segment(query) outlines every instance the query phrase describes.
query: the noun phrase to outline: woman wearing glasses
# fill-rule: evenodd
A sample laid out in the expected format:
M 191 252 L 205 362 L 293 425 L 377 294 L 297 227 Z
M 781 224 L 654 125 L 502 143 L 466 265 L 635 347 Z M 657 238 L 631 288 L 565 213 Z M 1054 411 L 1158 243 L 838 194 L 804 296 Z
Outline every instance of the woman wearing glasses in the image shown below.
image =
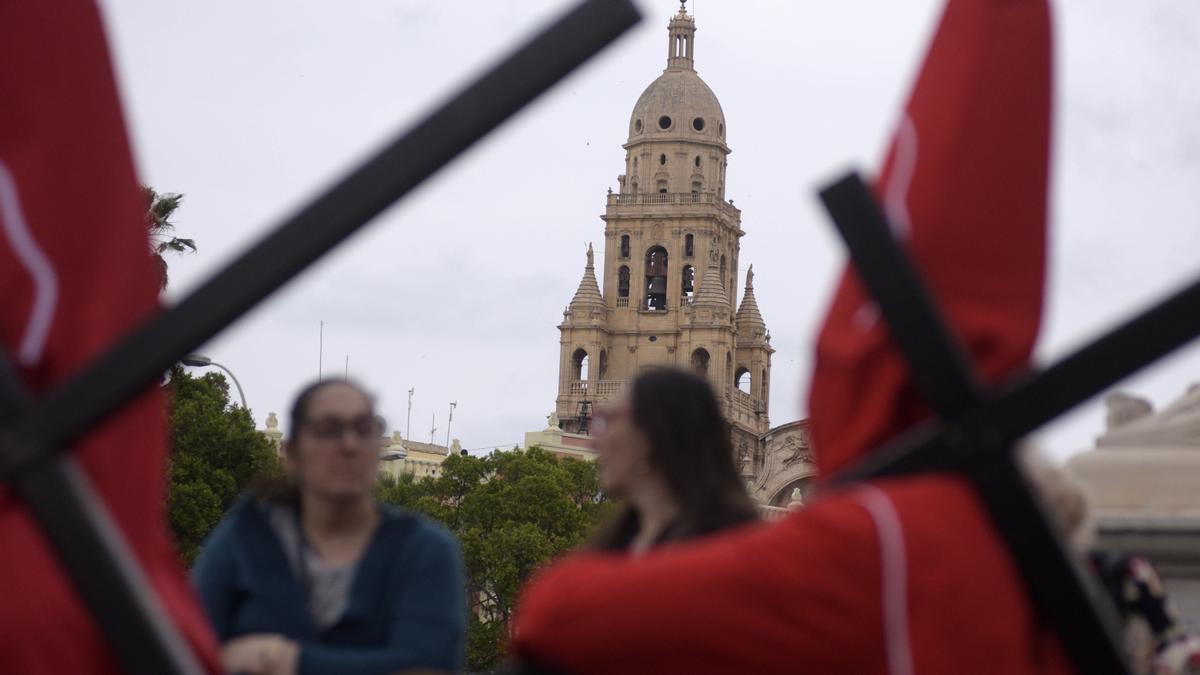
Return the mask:
M 344 381 L 327 381 L 304 388 L 292 407 L 288 440 L 283 445 L 286 484 L 240 501 L 209 537 L 192 575 L 223 646 L 222 659 L 229 672 L 270 675 L 333 673 L 352 675 L 416 672 L 454 672 L 463 662 L 466 606 L 461 561 L 456 541 L 445 530 L 416 516 L 376 504 L 372 496 L 378 469 L 381 429 L 369 396 L 359 387 Z

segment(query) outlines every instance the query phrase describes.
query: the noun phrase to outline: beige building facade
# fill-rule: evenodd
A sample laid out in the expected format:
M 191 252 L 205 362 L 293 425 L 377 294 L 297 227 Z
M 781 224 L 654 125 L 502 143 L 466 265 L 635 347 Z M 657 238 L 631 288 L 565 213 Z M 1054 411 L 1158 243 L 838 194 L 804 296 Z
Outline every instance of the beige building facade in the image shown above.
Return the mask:
M 525 447 L 539 447 L 554 453 L 560 457 L 567 457 L 584 460 L 590 460 L 595 458 L 595 454 L 591 447 L 591 439 L 589 435 L 564 431 L 561 427 L 557 415 L 553 413 L 547 416 L 548 424 L 544 430 L 525 433 Z
M 427 476 L 436 477 L 440 475 L 442 462 L 452 454 L 458 454 L 462 452 L 459 439 L 453 439 L 449 447 L 403 439 L 399 431 L 394 431 L 390 438 L 385 438 L 381 453 L 380 473 L 397 477 L 403 474 L 411 474 L 418 478 Z
M 598 262 L 589 244 L 582 279 L 559 325 L 560 337 L 558 392 L 549 428 L 527 434 L 526 444 L 587 457 L 593 405 L 616 398 L 626 384 L 647 366 L 672 366 L 692 369 L 706 377 L 718 394 L 724 415 L 731 425 L 731 441 L 746 482 L 760 503 L 787 506 L 815 472 L 808 450 L 805 422 L 794 422 L 772 429 L 768 415 L 773 347 L 755 296 L 752 265 L 746 269 L 741 302 L 737 304 L 743 216 L 725 191 L 729 154 L 726 120 L 719 100 L 695 70 L 696 24 L 683 8 L 669 21 L 666 69 L 640 94 L 630 117 L 618 192 L 608 194 L 604 216 L 604 256 Z
M 1097 440 L 1095 449 L 1072 457 L 1067 464 L 1068 471 L 1085 486 L 1089 497 L 1099 547 L 1145 555 L 1158 567 L 1174 602 L 1195 627 L 1200 627 L 1200 384 L 1193 384 L 1182 397 L 1157 412 L 1148 400 L 1118 392 L 1108 397 L 1107 429 Z

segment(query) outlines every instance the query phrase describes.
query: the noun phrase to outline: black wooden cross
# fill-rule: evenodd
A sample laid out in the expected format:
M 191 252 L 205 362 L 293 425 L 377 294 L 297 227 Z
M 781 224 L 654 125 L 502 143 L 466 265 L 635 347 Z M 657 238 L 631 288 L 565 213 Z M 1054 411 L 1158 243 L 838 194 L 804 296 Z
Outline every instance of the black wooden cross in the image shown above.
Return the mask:
M 5 353 L 0 349 L 0 481 L 8 482 L 29 508 L 126 672 L 150 675 L 199 674 L 203 672 L 156 597 L 130 549 L 87 478 L 64 452 L 71 443 L 157 380 L 174 363 L 203 344 L 631 27 L 641 18 L 629 0 L 585 0 L 285 222 L 179 304 L 145 322 L 66 383 L 36 401 L 28 395 Z
M 1116 611 L 1092 577 L 1077 567 L 1019 468 L 1016 445 L 1030 432 L 1200 334 L 1200 280 L 1117 329 L 1052 366 L 994 390 L 982 389 L 963 351 L 941 320 L 935 304 L 863 181 L 853 173 L 820 192 L 822 198 L 848 248 L 858 274 L 876 302 L 891 334 L 911 368 L 917 387 L 939 417 L 873 451 L 864 461 L 831 478 L 833 484 L 847 484 L 874 478 L 934 471 L 960 472 L 971 480 L 1020 570 L 1033 603 L 1043 620 L 1054 626 L 1078 672 L 1088 674 L 1129 673 L 1118 638 L 1119 632 Z
M 639 20 L 629 0 L 587 0 L 291 218 L 186 299 L 142 325 L 70 381 L 35 402 L 25 392 L 5 355 L 0 351 L 0 475 L 28 505 L 128 673 L 161 674 L 202 672 L 148 585 L 140 568 L 88 481 L 62 450 L 153 382 L 178 359 L 200 346 Z M 972 479 L 1019 566 L 1041 616 L 1055 625 L 1080 673 L 1128 673 L 1116 642 L 1114 613 L 1087 577 L 1076 569 L 1017 468 L 1013 448 L 1020 437 L 1200 334 L 1200 281 L 1057 364 L 993 392 L 981 389 L 862 182 L 852 175 L 822 194 L 891 330 L 918 377 L 918 385 L 940 417 L 884 447 L 833 480 L 841 483 L 923 471 L 958 470 Z

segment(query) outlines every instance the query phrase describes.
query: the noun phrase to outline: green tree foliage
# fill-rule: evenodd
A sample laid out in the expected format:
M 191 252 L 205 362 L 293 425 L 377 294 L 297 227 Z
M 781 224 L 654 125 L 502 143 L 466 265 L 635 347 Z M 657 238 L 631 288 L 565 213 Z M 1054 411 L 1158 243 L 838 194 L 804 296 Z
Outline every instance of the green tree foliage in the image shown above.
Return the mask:
M 176 237 L 174 233 L 175 225 L 170 219 L 181 204 L 184 195 L 176 193 L 158 193 L 153 188 L 143 185 L 141 189 L 146 203 L 146 224 L 150 245 L 160 276 L 160 290 L 165 290 L 168 283 L 167 264 L 163 254 L 168 251 L 178 252 L 196 251 L 197 247 L 193 239 Z
M 468 640 L 468 669 L 481 673 L 500 666 L 507 629 L 519 590 L 531 573 L 551 558 L 582 543 L 599 520 L 606 514 L 609 504 L 600 498 L 595 463 L 559 457 L 538 448 L 493 453 L 487 457 L 449 456 L 442 465 L 440 476 L 416 480 L 410 475 L 381 478 L 378 491 L 380 500 L 425 514 L 443 523 L 459 538 L 466 566 L 471 607 Z
M 255 479 L 281 471 L 275 451 L 264 436 L 256 430 L 249 409 L 230 405 L 228 384 L 223 374 L 212 372 L 196 378 L 177 365 L 170 373 L 170 433 L 172 449 L 169 461 L 168 515 L 179 553 L 190 564 L 198 552 L 199 545 L 241 493 Z

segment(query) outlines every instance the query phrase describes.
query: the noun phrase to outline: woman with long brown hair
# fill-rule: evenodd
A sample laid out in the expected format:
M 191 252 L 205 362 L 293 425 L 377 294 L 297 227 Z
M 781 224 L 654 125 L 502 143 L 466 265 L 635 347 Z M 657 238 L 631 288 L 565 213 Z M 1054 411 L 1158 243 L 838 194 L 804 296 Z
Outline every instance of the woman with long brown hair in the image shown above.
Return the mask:
M 624 502 L 612 521 L 592 541 L 597 548 L 628 551 L 638 555 L 660 544 L 694 537 L 756 520 L 758 514 L 735 468 L 727 423 L 723 418 L 713 390 L 703 378 L 678 369 L 656 368 L 639 375 L 621 398 L 612 404 L 597 407 L 593 444 L 598 456 L 600 488 Z

